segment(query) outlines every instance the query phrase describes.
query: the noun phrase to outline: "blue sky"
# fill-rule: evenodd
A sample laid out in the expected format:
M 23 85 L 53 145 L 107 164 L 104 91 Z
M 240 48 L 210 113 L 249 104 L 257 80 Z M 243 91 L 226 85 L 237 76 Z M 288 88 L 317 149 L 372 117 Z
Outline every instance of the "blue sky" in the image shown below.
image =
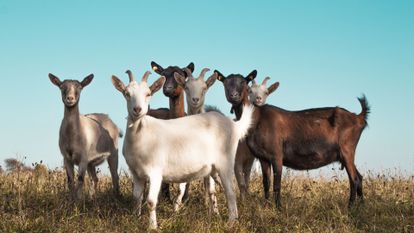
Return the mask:
M 125 128 L 126 105 L 122 96 L 115 90 L 110 81 L 110 75 L 115 74 L 126 80 L 125 70 L 130 69 L 139 77 L 149 68 L 152 59 L 163 66 L 174 65 L 184 66 L 194 61 L 197 74 L 205 67 L 220 70 L 223 74 L 238 73 L 246 75 L 254 69 L 258 70 L 257 80 L 261 81 L 266 76 L 270 76 L 272 81 L 280 81 L 280 88 L 267 100 L 271 104 L 291 110 L 338 105 L 358 114 L 361 109 L 356 97 L 365 93 L 372 107 L 368 128 L 364 131 L 357 150 L 356 161 L 358 167 L 378 171 L 397 168 L 412 174 L 414 170 L 413 128 L 414 110 L 412 102 L 414 95 L 414 3 L 409 1 L 207 1 L 196 3 L 192 1 L 78 1 L 16 1 L 0 0 L 0 72 L 1 78 L 0 93 L 1 97 L 0 132 L 0 160 L 11 157 L 27 157 L 26 163 L 43 161 L 51 167 L 61 166 L 62 160 L 58 147 L 58 132 L 63 113 L 63 106 L 58 89 L 50 83 L 47 74 L 51 72 L 61 78 L 81 79 L 91 73 L 95 73 L 95 79 L 82 93 L 80 107 L 82 113 L 101 112 L 108 113 L 121 128 Z M 217 81 L 207 94 L 206 103 L 217 106 L 229 116 L 230 105 L 226 102 L 222 84 Z M 160 92 L 151 101 L 151 107 L 168 107 L 168 99 Z M 124 160 L 120 154 L 121 167 L 126 168 Z M 154 73 L 149 79 L 154 81 L 158 76 Z

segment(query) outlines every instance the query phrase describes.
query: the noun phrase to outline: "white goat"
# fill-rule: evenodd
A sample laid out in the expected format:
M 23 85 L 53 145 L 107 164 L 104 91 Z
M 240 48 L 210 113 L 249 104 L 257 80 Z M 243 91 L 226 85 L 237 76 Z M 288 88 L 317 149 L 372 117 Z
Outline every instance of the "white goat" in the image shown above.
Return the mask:
M 271 78 L 267 77 L 263 80 L 261 85 L 256 84 L 255 80 L 252 80 L 252 85 L 248 87 L 249 99 L 251 103 L 257 106 L 261 106 L 265 104 L 266 102 L 267 97 L 278 88 L 279 84 L 279 82 L 277 82 L 273 83 L 268 89 L 266 86 L 267 81 Z
M 91 114 L 83 115 L 79 113 L 79 105 L 80 93 L 85 86 L 89 85 L 93 78 L 93 74 L 89 75 L 81 82 L 74 80 L 66 80 L 62 81 L 53 74 L 49 74 L 50 81 L 61 90 L 62 100 L 65 106 L 64 115 L 60 129 L 59 144 L 60 150 L 64 158 L 64 164 L 66 169 L 69 189 L 74 199 L 77 191 L 77 198 L 81 198 L 85 172 L 87 171 L 94 185 L 91 191 L 92 195 L 97 188 L 98 179 L 96 175 L 95 167 L 107 159 L 112 177 L 113 188 L 116 195 L 119 195 L 119 179 L 117 171 L 118 163 L 118 138 L 121 134 L 118 128 L 106 114 Z M 74 165 L 79 165 L 78 180 L 78 186 L 75 190 L 74 181 Z
M 127 102 L 128 117 L 123 149 L 123 153 L 133 177 L 134 188 L 133 193 L 137 201 L 137 208 L 140 215 L 144 186 L 148 178 L 150 185 L 147 200 L 150 211 L 149 228 L 157 229 L 156 212 L 157 198 L 162 181 L 181 183 L 205 177 L 215 172 L 219 174 L 226 196 L 229 212 L 229 221 L 234 222 L 238 216 L 236 201 L 232 183 L 233 169 L 238 141 L 246 135 L 251 123 L 253 108 L 246 106 L 240 121 L 235 122 L 219 113 L 213 112 L 169 120 L 160 120 L 147 115 L 149 102 L 152 95 L 159 90 L 165 81 L 165 77 L 161 77 L 148 88 L 147 79 L 151 72 L 146 72 L 139 84 L 135 81 L 131 72 L 127 71 L 129 75 L 129 83 L 126 87 L 116 76 L 112 76 L 113 86 L 123 94 Z
M 178 73 L 174 73 L 174 77 L 180 87 L 181 86 L 185 91 L 186 95 L 187 109 L 188 115 L 193 115 L 203 113 L 205 113 L 205 107 L 204 105 L 205 95 L 209 87 L 213 85 L 217 77 L 215 73 L 208 78 L 206 82 L 204 79 L 205 74 L 210 70 L 208 68 L 204 68 L 201 72 L 198 78 L 194 78 L 191 71 L 187 68 L 184 69 L 187 75 L 187 79 L 182 75 Z M 214 179 L 209 176 L 204 178 L 205 194 L 205 200 L 212 200 L 211 206 L 214 213 L 218 214 L 217 201 L 215 194 L 215 183 Z M 179 194 L 174 204 L 174 210 L 177 211 L 181 205 L 185 190 L 190 187 L 185 183 L 181 183 L 179 186 Z

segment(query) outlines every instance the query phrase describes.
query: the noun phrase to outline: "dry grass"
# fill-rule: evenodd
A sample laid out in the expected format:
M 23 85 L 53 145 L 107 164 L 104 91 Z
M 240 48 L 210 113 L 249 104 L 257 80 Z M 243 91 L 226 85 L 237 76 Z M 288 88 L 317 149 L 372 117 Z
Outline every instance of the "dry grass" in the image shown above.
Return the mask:
M 348 180 L 334 178 L 310 178 L 305 176 L 285 175 L 282 186 L 282 199 L 283 207 L 281 211 L 277 211 L 272 204 L 265 206 L 260 177 L 253 178 L 251 190 L 252 195 L 244 203 L 238 202 L 239 210 L 239 222 L 233 226 L 226 225 L 227 211 L 222 191 L 219 191 L 219 208 L 221 216 L 208 217 L 206 208 L 203 204 L 203 195 L 199 183 L 193 183 L 189 201 L 179 213 L 173 213 L 171 203 L 161 202 L 158 207 L 159 232 L 414 232 L 414 178 L 405 176 L 364 174 L 364 183 L 365 201 L 351 209 L 347 209 L 348 193 Z M 145 232 L 148 225 L 148 212 L 144 205 L 143 217 L 138 218 L 134 212 L 131 190 L 132 186 L 130 179 L 124 175 L 121 179 L 122 198 L 116 199 L 110 194 L 110 177 L 102 177 L 96 198 L 85 197 L 85 200 L 74 203 L 69 202 L 65 180 L 67 176 L 61 171 L 51 171 L 41 176 L 28 172 L 18 172 L 0 175 L 0 232 Z

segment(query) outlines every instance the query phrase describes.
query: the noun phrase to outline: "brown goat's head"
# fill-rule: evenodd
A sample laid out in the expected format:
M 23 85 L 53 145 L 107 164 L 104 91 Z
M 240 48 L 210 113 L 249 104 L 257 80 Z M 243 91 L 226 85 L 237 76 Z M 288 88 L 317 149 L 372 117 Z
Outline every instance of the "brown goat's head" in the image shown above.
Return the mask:
M 217 79 L 223 83 L 225 91 L 227 101 L 231 103 L 232 105 L 236 105 L 240 104 L 245 100 L 247 100 L 248 96 L 247 89 L 248 91 L 248 83 L 256 78 L 257 74 L 257 70 L 254 70 L 249 74 L 245 77 L 239 74 L 231 74 L 226 77 L 218 71 L 216 70 L 213 72 L 217 74 Z
M 49 78 L 52 83 L 57 86 L 61 90 L 62 100 L 65 106 L 68 107 L 73 107 L 77 105 L 79 101 L 80 97 L 80 94 L 83 88 L 90 84 L 94 76 L 95 75 L 91 74 L 86 77 L 80 82 L 76 80 L 66 80 L 62 81 L 57 77 L 49 72 Z
M 194 70 L 194 64 L 191 62 L 188 66 L 183 68 L 179 68 L 178 66 L 170 66 L 164 69 L 163 67 L 156 63 L 157 62 L 152 61 L 151 66 L 154 71 L 160 75 L 165 77 L 167 79 L 166 80 L 163 87 L 163 92 L 165 96 L 170 97 L 175 97 L 179 96 L 182 92 L 183 90 L 177 83 L 174 77 L 174 73 L 176 73 L 176 72 L 185 77 L 187 77 L 187 72 L 186 74 L 185 69 L 189 69 L 192 73 Z

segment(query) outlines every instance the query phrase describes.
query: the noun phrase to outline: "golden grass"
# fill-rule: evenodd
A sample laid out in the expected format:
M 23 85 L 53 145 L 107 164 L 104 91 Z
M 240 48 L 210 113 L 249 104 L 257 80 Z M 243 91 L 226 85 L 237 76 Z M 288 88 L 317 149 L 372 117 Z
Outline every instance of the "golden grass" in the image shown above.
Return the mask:
M 281 211 L 275 209 L 273 203 L 265 205 L 260 177 L 254 177 L 251 183 L 251 195 L 243 204 L 238 200 L 239 214 L 239 222 L 232 226 L 227 225 L 227 210 L 222 190 L 218 191 L 220 216 L 208 216 L 208 209 L 204 205 L 201 182 L 193 182 L 190 194 L 190 199 L 178 213 L 173 213 L 172 204 L 165 202 L 159 204 L 157 210 L 160 232 L 354 232 L 414 232 L 414 178 L 405 176 L 364 174 L 364 185 L 365 201 L 348 210 L 347 205 L 349 192 L 347 179 L 329 178 L 313 178 L 286 174 L 283 179 L 282 188 L 282 201 L 283 207 Z M 121 176 L 121 187 L 122 197 L 115 199 L 110 193 L 110 177 L 101 177 L 99 189 L 95 198 L 86 196 L 84 200 L 73 204 L 68 199 L 68 192 L 66 186 L 66 174 L 62 171 L 50 171 L 41 176 L 28 172 L 18 172 L 0 175 L 0 232 L 146 232 L 148 225 L 148 213 L 145 204 L 143 210 L 143 216 L 138 218 L 133 210 L 134 203 L 131 192 L 132 188 L 131 180 L 125 175 Z

